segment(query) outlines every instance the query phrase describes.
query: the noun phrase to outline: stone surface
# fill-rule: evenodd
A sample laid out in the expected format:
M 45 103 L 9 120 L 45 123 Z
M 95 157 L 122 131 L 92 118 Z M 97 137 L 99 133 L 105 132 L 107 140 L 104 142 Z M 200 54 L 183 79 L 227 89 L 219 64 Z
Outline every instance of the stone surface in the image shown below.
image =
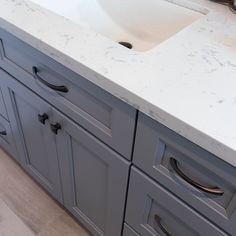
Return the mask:
M 236 116 L 235 74 L 236 70 L 236 15 L 231 12 L 228 7 L 206 0 L 171 0 L 179 4 L 185 5 L 190 8 L 199 9 L 205 8 L 210 12 L 202 18 L 153 49 L 144 53 L 140 53 L 127 49 L 89 29 L 43 8 L 27 0 L 0 0 L 0 26 L 19 38 L 76 72 L 84 76 L 89 80 L 173 130 L 233 165 L 236 166 L 236 128 L 235 124 Z

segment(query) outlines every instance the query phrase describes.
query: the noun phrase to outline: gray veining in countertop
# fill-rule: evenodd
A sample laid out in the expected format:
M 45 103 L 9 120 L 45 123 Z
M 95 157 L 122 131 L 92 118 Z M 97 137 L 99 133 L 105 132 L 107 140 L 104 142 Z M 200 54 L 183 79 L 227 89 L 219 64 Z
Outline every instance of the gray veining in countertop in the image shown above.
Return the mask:
M 227 7 L 205 0 L 189 0 L 189 6 L 196 4 L 209 10 L 208 14 L 150 51 L 139 53 L 127 49 L 91 30 L 43 8 L 27 0 L 0 0 L 0 27 L 4 29 L 63 64 L 114 95 L 180 134 L 231 164 L 236 166 L 236 80 L 236 16 Z

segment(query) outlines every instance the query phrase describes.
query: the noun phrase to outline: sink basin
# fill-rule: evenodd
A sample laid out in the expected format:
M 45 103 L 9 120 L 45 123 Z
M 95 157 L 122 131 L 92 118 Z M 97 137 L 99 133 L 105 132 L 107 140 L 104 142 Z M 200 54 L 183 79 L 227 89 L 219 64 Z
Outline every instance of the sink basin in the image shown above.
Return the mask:
M 111 39 L 116 42 L 124 42 L 125 46 L 132 48 L 134 50 L 143 52 L 149 50 L 164 41 L 195 21 L 204 16 L 203 13 L 181 6 L 176 3 L 169 2 L 168 0 L 88 0 L 30 0 L 50 10 L 75 22 L 91 28 L 97 32 Z

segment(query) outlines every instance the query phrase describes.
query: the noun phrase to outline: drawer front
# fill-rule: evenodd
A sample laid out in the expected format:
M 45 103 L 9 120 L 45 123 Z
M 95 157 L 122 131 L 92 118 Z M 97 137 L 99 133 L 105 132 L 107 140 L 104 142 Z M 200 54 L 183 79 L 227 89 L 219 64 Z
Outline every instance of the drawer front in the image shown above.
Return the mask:
M 15 144 L 12 133 L 11 127 L 9 122 L 4 119 L 4 118 L 0 116 L 0 146 L 6 151 L 15 159 L 18 161 L 18 158 L 16 150 Z
M 220 236 L 227 235 L 191 208 L 178 198 L 173 195 L 167 190 L 133 167 L 132 166 L 130 185 L 128 196 L 127 210 L 126 215 L 126 222 L 136 231 L 142 236 L 165 235 L 184 236 L 182 235 L 195 236 L 202 236 L 209 235 Z
M 125 223 L 124 224 L 123 236 L 139 236 L 130 226 Z
M 8 115 L 7 114 L 5 105 L 3 97 L 1 87 L 0 89 L 0 115 L 4 117 L 6 119 L 8 119 Z
M 121 154 L 129 159 L 131 158 L 131 153 L 135 122 L 136 110 L 90 82 L 86 79 L 58 63 L 16 38 L 4 31 L 0 30 L 0 66 L 31 89 L 82 126 Z
M 211 220 L 225 229 L 230 232 L 235 232 L 236 228 L 234 222 L 236 222 L 235 208 L 236 206 L 236 169 L 226 163 L 215 156 L 197 146 L 155 121 L 140 113 L 138 124 L 134 155 L 134 163 L 149 175 L 169 189 L 197 210 L 206 216 Z

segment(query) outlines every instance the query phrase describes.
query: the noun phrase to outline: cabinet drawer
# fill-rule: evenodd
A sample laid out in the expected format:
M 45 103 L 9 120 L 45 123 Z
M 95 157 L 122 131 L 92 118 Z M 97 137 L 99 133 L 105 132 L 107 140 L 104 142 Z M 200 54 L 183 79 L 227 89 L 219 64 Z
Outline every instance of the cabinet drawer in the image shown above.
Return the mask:
M 236 231 L 236 227 L 234 223 L 236 220 L 236 214 L 235 210 L 236 204 L 236 169 L 223 161 L 177 134 L 155 121 L 142 114 L 139 116 L 134 155 L 134 164 L 139 167 L 156 180 L 169 189 L 201 213 L 217 224 L 231 233 Z
M 145 175 L 132 166 L 130 185 L 128 196 L 127 210 L 126 215 L 126 222 L 142 236 L 165 235 L 184 236 L 182 235 L 195 236 L 203 236 L 207 235 L 222 236 L 226 234 L 195 211 L 156 182 L 150 179 Z
M 123 236 L 139 236 L 132 228 L 125 223 L 124 225 Z
M 9 119 L 8 118 L 5 105 L 3 97 L 1 87 L 0 90 L 0 115 L 4 117 L 5 119 Z
M 16 149 L 14 141 L 12 134 L 12 132 L 11 127 L 9 122 L 4 119 L 4 118 L 0 116 L 0 146 L 6 151 L 15 159 L 17 160 L 18 158 L 17 159 Z
M 86 79 L 60 64 L 6 32 L 0 29 L 0 66 L 31 89 L 82 126 L 124 156 L 130 160 L 135 122 L 136 110 L 130 106 L 116 98 L 104 90 L 93 84 Z M 33 70 L 34 66 L 37 69 Z

